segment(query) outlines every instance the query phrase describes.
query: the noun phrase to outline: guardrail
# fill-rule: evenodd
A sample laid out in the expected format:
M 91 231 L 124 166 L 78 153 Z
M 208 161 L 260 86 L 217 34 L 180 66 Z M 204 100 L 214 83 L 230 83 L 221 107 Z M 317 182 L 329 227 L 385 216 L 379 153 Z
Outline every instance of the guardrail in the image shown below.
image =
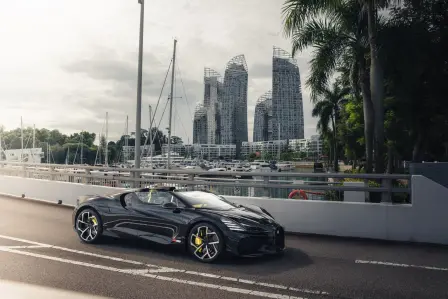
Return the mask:
M 329 173 L 267 172 L 221 172 L 194 170 L 162 169 L 135 169 L 104 167 L 99 167 L 79 165 L 43 164 L 3 162 L 0 165 L 0 175 L 4 175 L 47 180 L 123 188 L 147 186 L 153 184 L 158 184 L 190 189 L 210 189 L 223 195 L 255 197 L 287 198 L 289 193 L 293 190 L 301 190 L 299 196 L 307 195 L 307 199 L 322 200 L 343 201 L 347 192 L 355 193 L 362 198 L 369 197 L 371 202 L 383 202 L 410 203 L 410 176 L 398 174 L 363 174 Z

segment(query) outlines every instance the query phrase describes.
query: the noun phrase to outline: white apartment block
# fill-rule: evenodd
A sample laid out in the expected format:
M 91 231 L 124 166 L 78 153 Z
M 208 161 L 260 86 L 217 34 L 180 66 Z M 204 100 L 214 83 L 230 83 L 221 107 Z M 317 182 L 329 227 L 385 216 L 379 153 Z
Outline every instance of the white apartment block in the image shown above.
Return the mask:
M 208 160 L 212 160 L 219 159 L 219 157 L 223 157 L 225 159 L 233 159 L 236 154 L 236 145 L 232 144 L 228 145 L 216 144 L 172 144 L 171 147 L 171 152 L 177 153 L 182 156 L 195 158 L 199 158 Z M 168 151 L 168 147 L 165 143 L 162 147 L 162 154 L 166 154 Z
M 268 154 L 275 157 L 277 156 L 279 152 L 283 152 L 287 148 L 292 151 L 297 152 L 304 152 L 310 155 L 314 155 L 321 156 L 323 149 L 322 141 L 319 135 L 314 135 L 307 139 L 293 139 L 289 140 L 289 145 L 287 140 L 262 141 L 254 142 L 243 142 L 241 151 L 243 157 L 248 157 L 252 153 L 260 152 L 262 154 Z

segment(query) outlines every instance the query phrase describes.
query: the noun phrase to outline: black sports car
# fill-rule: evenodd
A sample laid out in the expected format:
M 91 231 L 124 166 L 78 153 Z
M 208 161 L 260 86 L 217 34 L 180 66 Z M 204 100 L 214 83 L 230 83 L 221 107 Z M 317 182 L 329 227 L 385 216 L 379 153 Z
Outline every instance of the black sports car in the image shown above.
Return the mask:
M 86 196 L 78 200 L 78 204 L 73 213 L 73 226 L 79 237 L 83 242 L 90 243 L 97 241 L 100 236 L 125 237 L 135 237 L 163 244 L 184 244 L 193 257 L 203 262 L 211 262 L 217 259 L 225 250 L 239 256 L 250 256 L 271 253 L 280 253 L 285 249 L 284 230 L 265 209 L 255 206 L 242 206 L 230 202 L 221 196 L 205 191 L 183 191 L 168 187 L 132 190 L 109 196 Z

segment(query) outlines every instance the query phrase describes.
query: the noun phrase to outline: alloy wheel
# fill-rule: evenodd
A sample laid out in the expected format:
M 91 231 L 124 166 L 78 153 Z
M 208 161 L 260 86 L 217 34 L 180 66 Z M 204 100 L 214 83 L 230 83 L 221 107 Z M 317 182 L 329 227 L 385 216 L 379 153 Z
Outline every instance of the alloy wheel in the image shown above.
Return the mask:
M 86 242 L 90 242 L 94 241 L 97 237 L 99 232 L 99 222 L 97 216 L 93 214 L 91 210 L 85 210 L 78 215 L 76 225 L 79 237 L 84 241 Z
M 206 225 L 197 226 L 194 230 L 190 235 L 190 245 L 192 248 L 192 252 L 198 260 L 206 261 L 210 261 L 215 259 L 220 253 L 220 238 L 217 232 L 213 230 L 213 229 Z

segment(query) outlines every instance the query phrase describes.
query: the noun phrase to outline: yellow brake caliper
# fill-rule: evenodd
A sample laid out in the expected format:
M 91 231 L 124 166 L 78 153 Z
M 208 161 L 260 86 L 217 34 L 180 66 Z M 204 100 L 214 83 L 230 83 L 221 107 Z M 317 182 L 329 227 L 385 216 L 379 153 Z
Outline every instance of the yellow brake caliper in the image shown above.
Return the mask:
M 95 216 L 92 216 L 91 219 L 94 225 L 98 225 L 98 222 Z
M 202 237 L 202 231 L 200 231 L 198 235 L 199 236 L 196 236 L 195 240 L 195 244 L 196 246 L 200 246 L 202 243 L 202 239 L 199 237 Z M 197 251 L 202 252 L 202 248 L 201 248 Z

